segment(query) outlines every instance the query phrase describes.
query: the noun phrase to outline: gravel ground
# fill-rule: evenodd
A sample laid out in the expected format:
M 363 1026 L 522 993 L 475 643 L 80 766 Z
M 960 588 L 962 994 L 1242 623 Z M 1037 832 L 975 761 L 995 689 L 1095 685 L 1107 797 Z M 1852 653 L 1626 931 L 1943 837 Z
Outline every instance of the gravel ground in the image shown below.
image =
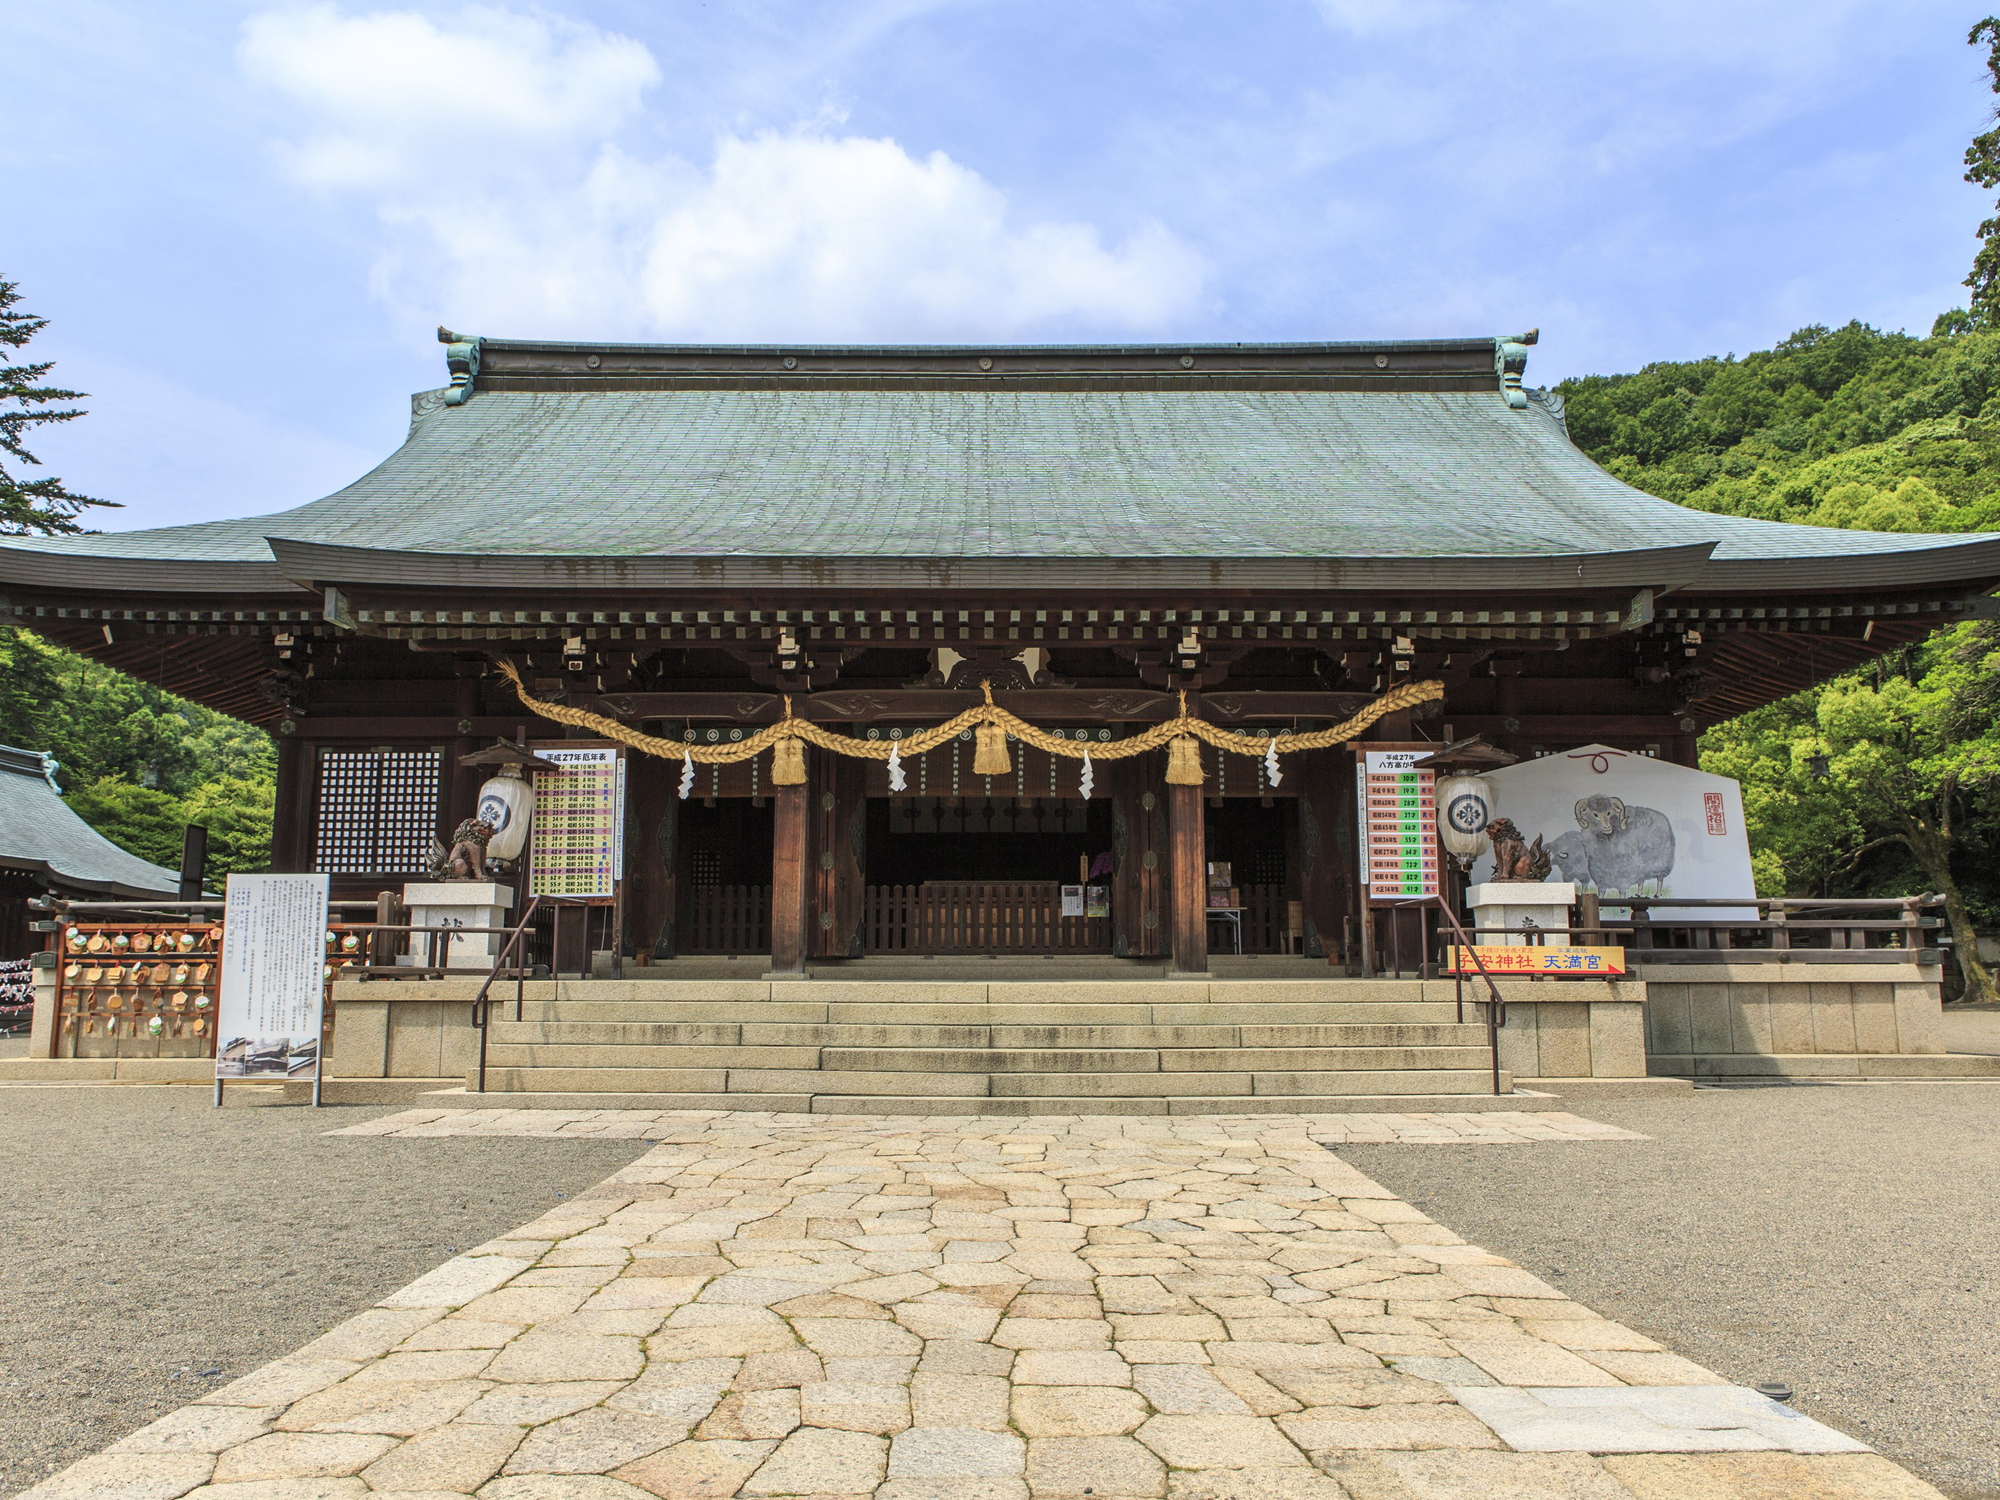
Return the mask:
M 323 1138 L 322 1132 L 407 1107 L 213 1107 L 205 1088 L 136 1086 L 0 1088 L 0 1130 L 13 1147 L 0 1219 L 0 1495 L 8 1495 L 261 1364 L 286 1353 L 464 1249 L 524 1223 L 561 1197 L 594 1184 L 642 1154 L 647 1143 L 632 1141 Z
M 1644 1143 L 1343 1147 L 1337 1153 L 1466 1238 L 1515 1259 L 1578 1300 L 1740 1383 L 1780 1378 L 1794 1386 L 1798 1408 L 1875 1446 L 1954 1497 L 2000 1497 L 2000 1236 L 2000 1147 L 1993 1130 L 2000 1088 L 1976 1083 L 1700 1089 L 1689 1099 L 1591 1103 L 1577 1112 L 1655 1137 Z

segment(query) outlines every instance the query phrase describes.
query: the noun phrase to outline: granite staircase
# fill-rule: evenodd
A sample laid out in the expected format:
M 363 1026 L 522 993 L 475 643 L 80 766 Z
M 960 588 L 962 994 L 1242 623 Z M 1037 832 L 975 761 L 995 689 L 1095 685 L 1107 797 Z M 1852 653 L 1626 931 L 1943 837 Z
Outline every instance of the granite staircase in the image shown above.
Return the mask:
M 522 1094 L 609 1107 L 708 1108 L 830 1113 L 1151 1114 L 1394 1111 L 1525 1107 L 1503 1071 L 1497 1100 L 1483 1017 L 1470 1003 L 1460 1024 L 1449 981 L 1276 980 L 928 983 L 807 979 L 803 981 L 600 981 L 531 984 L 518 1022 L 511 1001 L 496 1005 L 487 1042 L 485 1089 L 498 1102 Z

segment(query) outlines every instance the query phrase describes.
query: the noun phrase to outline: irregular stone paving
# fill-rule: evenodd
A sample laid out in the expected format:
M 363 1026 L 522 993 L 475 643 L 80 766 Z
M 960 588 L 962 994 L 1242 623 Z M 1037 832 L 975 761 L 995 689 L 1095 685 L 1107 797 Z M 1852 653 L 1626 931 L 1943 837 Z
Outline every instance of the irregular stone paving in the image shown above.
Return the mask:
M 335 1135 L 588 1137 L 600 1139 L 664 1139 L 684 1129 L 690 1122 L 720 1119 L 783 1121 L 796 1126 L 798 1117 L 738 1112 L 606 1109 L 566 1110 L 495 1107 L 482 1109 L 413 1109 L 330 1133 Z M 1643 1140 L 1647 1137 L 1564 1112 L 1493 1112 L 1473 1113 L 1351 1114 L 1293 1115 L 1290 1120 L 1306 1124 L 1313 1139 L 1323 1144 L 1514 1144 L 1558 1140 Z M 1004 1130 L 1022 1127 L 1012 1119 L 984 1119 L 979 1124 Z M 1256 1117 L 1218 1117 L 1218 1124 L 1240 1127 Z M 970 1123 L 970 1117 L 950 1117 L 953 1128 Z
M 798 1496 L 917 1500 L 1541 1500 L 1680 1500 L 1684 1497 L 1936 1497 L 1938 1492 L 1846 1437 L 1692 1364 L 1435 1224 L 1322 1147 L 1321 1118 L 972 1120 L 720 1116 L 640 1127 L 658 1143 L 628 1169 L 516 1231 L 451 1261 L 324 1336 L 27 1491 L 33 1500 L 356 1500 L 372 1494 L 406 1500 L 771 1500 Z M 403 1115 L 360 1128 L 424 1134 Z

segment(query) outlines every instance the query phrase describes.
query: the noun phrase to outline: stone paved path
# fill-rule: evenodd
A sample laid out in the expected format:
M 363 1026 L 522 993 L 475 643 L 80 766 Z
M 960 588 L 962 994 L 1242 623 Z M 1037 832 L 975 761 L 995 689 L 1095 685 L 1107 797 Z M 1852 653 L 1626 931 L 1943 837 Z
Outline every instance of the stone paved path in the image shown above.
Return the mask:
M 31 1500 L 344 1500 L 376 1494 L 407 1500 L 701 1500 L 868 1496 L 878 1500 L 1418 1500 L 1935 1497 L 1937 1492 L 1843 1435 L 1697 1367 L 1428 1220 L 1324 1148 L 1328 1118 L 939 1120 L 722 1115 L 676 1122 L 411 1111 L 358 1131 L 634 1129 L 658 1144 L 598 1188 L 445 1265 L 312 1343 L 35 1487 Z M 1421 1140 L 1442 1129 L 1434 1115 L 1410 1127 Z
M 713 1120 L 752 1121 L 789 1120 L 783 1116 L 715 1111 L 627 1110 L 563 1110 L 496 1107 L 480 1109 L 415 1108 L 329 1134 L 413 1138 L 447 1136 L 591 1137 L 601 1139 L 664 1139 L 678 1136 L 690 1126 Z M 1564 1112 L 1495 1112 L 1461 1113 L 1295 1115 L 1288 1118 L 1321 1144 L 1520 1144 L 1539 1141 L 1641 1140 L 1647 1137 Z M 1033 1129 L 1015 1120 L 1010 1124 L 988 1119 L 978 1123 L 1003 1131 Z M 1216 1124 L 1241 1129 L 1256 1117 L 1221 1117 Z M 930 1124 L 963 1129 L 967 1118 L 933 1119 Z

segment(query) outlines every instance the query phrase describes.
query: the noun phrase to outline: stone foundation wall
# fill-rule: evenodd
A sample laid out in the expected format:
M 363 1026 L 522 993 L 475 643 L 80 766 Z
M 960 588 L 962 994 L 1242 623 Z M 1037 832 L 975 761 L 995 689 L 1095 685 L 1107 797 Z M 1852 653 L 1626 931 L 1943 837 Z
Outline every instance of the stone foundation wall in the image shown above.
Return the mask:
M 1650 964 L 1641 969 L 1646 997 L 1646 1045 L 1651 1072 L 1668 1075 L 1857 1072 L 1856 1059 L 1944 1055 L 1939 968 L 1913 964 L 1757 963 Z M 1824 1059 L 1816 1066 L 1801 1059 Z
M 1637 1079 L 1648 1077 L 1644 985 L 1634 980 L 1563 979 L 1538 981 L 1516 978 L 1498 981 L 1506 1004 L 1506 1023 L 1499 1033 L 1499 1064 L 1521 1081 L 1558 1078 Z
M 478 1066 L 478 1033 L 472 1028 L 470 994 L 477 986 L 467 981 L 440 980 L 387 983 L 336 983 L 334 990 L 337 1018 L 328 1076 L 351 1079 L 453 1079 L 461 1082 Z

